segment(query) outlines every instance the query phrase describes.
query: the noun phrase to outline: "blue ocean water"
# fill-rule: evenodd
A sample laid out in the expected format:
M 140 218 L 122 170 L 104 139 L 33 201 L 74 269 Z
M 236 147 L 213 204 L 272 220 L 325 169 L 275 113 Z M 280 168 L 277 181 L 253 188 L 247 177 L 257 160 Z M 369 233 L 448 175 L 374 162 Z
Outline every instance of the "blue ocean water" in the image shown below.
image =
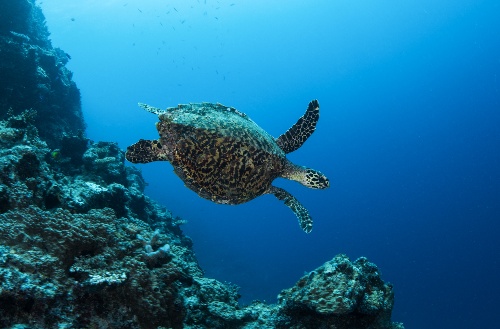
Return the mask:
M 330 190 L 309 190 L 298 184 L 280 179 L 275 184 L 290 191 L 307 207 L 315 220 L 313 232 L 305 235 L 291 211 L 269 194 L 240 206 L 215 205 L 185 188 L 168 163 L 155 163 L 139 166 L 148 182 L 147 194 L 188 222 L 182 229 L 193 239 L 195 251 L 207 276 L 240 285 L 243 304 L 258 299 L 274 303 L 280 290 L 292 286 L 302 275 L 343 252 L 353 259 L 364 255 L 379 266 L 385 280 L 393 283 L 396 295 L 393 320 L 403 322 L 407 328 L 495 328 L 500 320 L 498 307 L 500 263 L 500 32 L 500 2 L 492 0 L 346 1 L 179 0 L 175 1 L 104 0 L 70 1 L 43 0 L 42 5 L 53 43 L 71 55 L 69 66 L 82 93 L 82 103 L 90 139 L 116 141 L 124 149 L 141 138 L 156 139 L 155 117 L 137 107 L 137 101 L 164 108 L 182 103 L 208 101 L 232 106 L 244 112 L 275 137 L 285 131 L 302 115 L 311 99 L 319 99 L 322 114 L 315 134 L 298 150 L 288 156 L 294 162 L 320 170 L 330 177 Z

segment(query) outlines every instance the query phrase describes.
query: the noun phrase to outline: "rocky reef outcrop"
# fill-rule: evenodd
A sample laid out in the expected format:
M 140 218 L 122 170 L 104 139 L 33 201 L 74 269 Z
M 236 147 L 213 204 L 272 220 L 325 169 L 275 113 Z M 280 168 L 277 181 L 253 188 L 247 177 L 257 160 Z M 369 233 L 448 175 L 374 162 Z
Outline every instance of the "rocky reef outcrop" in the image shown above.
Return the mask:
M 391 285 L 383 282 L 377 267 L 368 261 L 365 257 L 361 257 L 352 263 L 346 255 L 338 255 L 330 261 L 301 278 L 294 287 L 284 290 L 279 294 L 280 312 L 284 317 L 276 324 L 280 328 L 402 328 L 401 324 L 390 324 L 391 314 L 394 302 L 394 293 Z
M 53 48 L 48 37 L 49 33 L 45 25 L 45 19 L 39 7 L 35 6 L 34 1 L 21 0 L 0 1 L 0 120 L 6 118 L 12 114 L 17 115 L 27 109 L 34 109 L 38 115 L 34 118 L 41 137 L 53 148 L 59 147 L 61 136 L 82 133 L 85 127 L 80 104 L 80 93 L 72 79 L 72 73 L 64 66 L 71 57 L 59 48 Z
M 362 257 L 352 263 L 345 255 L 340 255 L 304 276 L 292 288 L 282 291 L 277 304 L 265 304 L 257 301 L 245 306 L 238 304 L 238 287 L 205 277 L 192 250 L 192 241 L 180 230 L 183 221 L 144 195 L 145 182 L 137 169 L 125 165 L 123 152 L 114 142 L 93 142 L 85 138 L 77 90 L 59 57 L 62 53 L 51 48 L 41 13 L 31 0 L 15 0 L 0 3 L 0 69 L 13 75 L 21 60 L 32 70 L 12 80 L 2 78 L 0 89 L 0 305 L 0 328 L 296 328 L 400 329 L 403 325 L 390 322 L 394 300 L 392 287 L 382 281 L 377 267 Z M 46 103 L 36 99 L 44 92 L 51 94 Z M 58 117 L 52 124 L 46 125 L 49 112 Z M 48 73 L 48 80 L 40 80 L 39 67 Z M 53 58 L 44 65 L 44 55 Z M 28 85 L 36 89 L 27 92 Z

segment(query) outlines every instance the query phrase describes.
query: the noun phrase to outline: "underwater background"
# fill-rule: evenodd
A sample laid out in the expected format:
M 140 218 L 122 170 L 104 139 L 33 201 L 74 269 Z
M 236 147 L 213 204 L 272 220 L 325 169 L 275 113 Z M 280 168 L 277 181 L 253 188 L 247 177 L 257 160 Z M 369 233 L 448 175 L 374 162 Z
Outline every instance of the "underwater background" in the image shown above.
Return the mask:
M 274 302 L 279 291 L 294 284 L 303 274 L 342 252 L 353 258 L 365 256 L 379 266 L 383 279 L 394 284 L 395 304 L 392 318 L 411 328 L 496 328 L 500 319 L 498 312 L 500 253 L 499 234 L 500 200 L 500 4 L 496 1 L 325 1 L 266 1 L 210 0 L 156 1 L 109 0 L 72 2 L 47 0 L 40 1 L 54 46 L 63 48 L 71 57 L 68 67 L 82 95 L 82 103 L 89 139 L 117 141 L 122 149 L 142 138 L 157 139 L 154 123 L 158 118 L 136 107 L 138 101 L 162 108 L 199 101 L 219 102 L 239 109 L 274 136 L 282 134 L 302 115 L 311 99 L 320 100 L 320 122 L 311 139 L 289 157 L 293 162 L 320 170 L 330 178 L 331 186 L 328 190 L 310 190 L 279 178 L 275 184 L 288 190 L 308 208 L 314 219 L 313 232 L 305 235 L 292 213 L 272 196 L 264 196 L 240 206 L 215 205 L 186 188 L 167 162 L 138 165 L 149 185 L 145 193 L 188 222 L 182 230 L 193 239 L 196 255 L 207 276 L 239 285 L 243 304 L 256 299 Z

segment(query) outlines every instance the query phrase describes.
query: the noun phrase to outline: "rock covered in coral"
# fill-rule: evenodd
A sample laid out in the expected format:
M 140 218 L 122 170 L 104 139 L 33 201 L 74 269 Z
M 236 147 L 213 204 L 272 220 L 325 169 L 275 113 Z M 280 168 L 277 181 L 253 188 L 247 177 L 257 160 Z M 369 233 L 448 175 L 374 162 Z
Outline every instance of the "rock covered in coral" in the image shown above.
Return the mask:
M 191 285 L 192 277 L 202 275 L 191 251 L 178 242 L 183 240 L 164 233 L 161 238 L 175 245 L 171 257 L 159 266 L 151 269 L 143 259 L 144 253 L 141 242 L 135 238 L 138 232 L 151 233 L 150 227 L 143 222 L 132 218 L 116 218 L 112 209 L 93 210 L 85 214 L 72 214 L 66 210 L 44 211 L 33 206 L 17 211 L 11 211 L 0 215 L 0 233 L 2 237 L 0 272 L 0 327 L 7 327 L 18 322 L 42 328 L 54 328 L 63 326 L 71 328 L 93 327 L 106 322 L 105 328 L 123 327 L 126 323 L 132 328 L 151 328 L 162 325 L 181 328 L 184 315 L 182 297 L 179 292 L 182 287 Z
M 119 150 L 116 143 L 91 143 L 87 141 L 84 148 L 79 155 L 72 154 L 73 157 L 80 157 L 79 162 L 68 158 L 64 151 L 54 159 L 53 153 L 38 136 L 32 122 L 26 122 L 24 128 L 12 128 L 11 121 L 24 121 L 27 114 L 23 113 L 0 122 L 0 136 L 18 136 L 10 138 L 2 138 L 2 146 L 0 150 L 0 212 L 10 209 L 22 208 L 28 205 L 35 205 L 45 210 L 61 207 L 76 213 L 85 213 L 92 209 L 112 208 L 120 216 L 128 215 L 140 218 L 148 222 L 152 222 L 158 219 L 157 205 L 153 205 L 143 194 L 145 183 L 141 176 L 135 168 L 125 166 L 123 151 Z M 106 159 L 98 165 L 86 165 L 86 163 L 98 163 L 101 158 Z M 80 144 L 79 138 L 73 138 L 76 144 Z
M 99 177 L 102 177 L 106 183 L 117 182 L 124 184 L 127 178 L 126 171 L 124 164 L 125 157 L 123 153 L 119 148 L 117 143 L 105 142 L 99 142 L 93 144 L 87 149 L 83 155 L 83 162 L 87 170 L 97 172 Z
M 62 134 L 74 135 L 85 129 L 81 108 L 79 91 L 72 79 L 72 73 L 64 66 L 68 62 L 69 56 L 61 50 L 53 48 L 49 39 L 44 17 L 39 7 L 31 0 L 0 1 L 0 119 L 5 119 L 9 110 L 18 115 L 25 110 L 32 109 L 38 112 L 35 122 L 40 134 L 50 147 L 54 148 L 59 147 Z
M 391 285 L 383 282 L 377 267 L 363 256 L 352 263 L 346 255 L 338 255 L 332 260 L 301 278 L 294 287 L 282 291 L 278 297 L 281 306 L 280 313 L 284 316 L 280 322 L 279 328 L 318 328 L 327 324 L 332 328 L 371 328 L 375 329 L 390 328 L 403 328 L 398 324 L 392 324 L 390 320 L 394 301 L 394 293 Z

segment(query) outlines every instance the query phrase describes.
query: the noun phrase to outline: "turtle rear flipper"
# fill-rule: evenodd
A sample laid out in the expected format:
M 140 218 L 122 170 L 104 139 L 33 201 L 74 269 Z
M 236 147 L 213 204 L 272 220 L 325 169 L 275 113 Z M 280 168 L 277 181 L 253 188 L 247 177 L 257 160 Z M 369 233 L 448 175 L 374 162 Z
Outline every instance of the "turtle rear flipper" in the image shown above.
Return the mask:
M 272 194 L 277 198 L 282 201 L 284 201 L 285 205 L 289 207 L 295 214 L 299 220 L 299 224 L 305 233 L 310 233 L 312 230 L 313 221 L 307 209 L 292 195 L 284 189 L 273 186 L 271 186 L 267 193 Z
M 162 146 L 158 140 L 145 140 L 141 139 L 136 143 L 128 147 L 125 156 L 127 160 L 133 163 L 150 163 L 148 162 L 167 160 L 164 153 L 162 151 Z
M 317 122 L 319 118 L 319 102 L 316 100 L 312 100 L 309 104 L 307 109 L 304 115 L 289 129 L 283 134 L 277 138 L 276 142 L 281 149 L 286 153 L 290 153 L 296 150 L 303 145 L 303 144 L 312 134 L 315 130 Z

